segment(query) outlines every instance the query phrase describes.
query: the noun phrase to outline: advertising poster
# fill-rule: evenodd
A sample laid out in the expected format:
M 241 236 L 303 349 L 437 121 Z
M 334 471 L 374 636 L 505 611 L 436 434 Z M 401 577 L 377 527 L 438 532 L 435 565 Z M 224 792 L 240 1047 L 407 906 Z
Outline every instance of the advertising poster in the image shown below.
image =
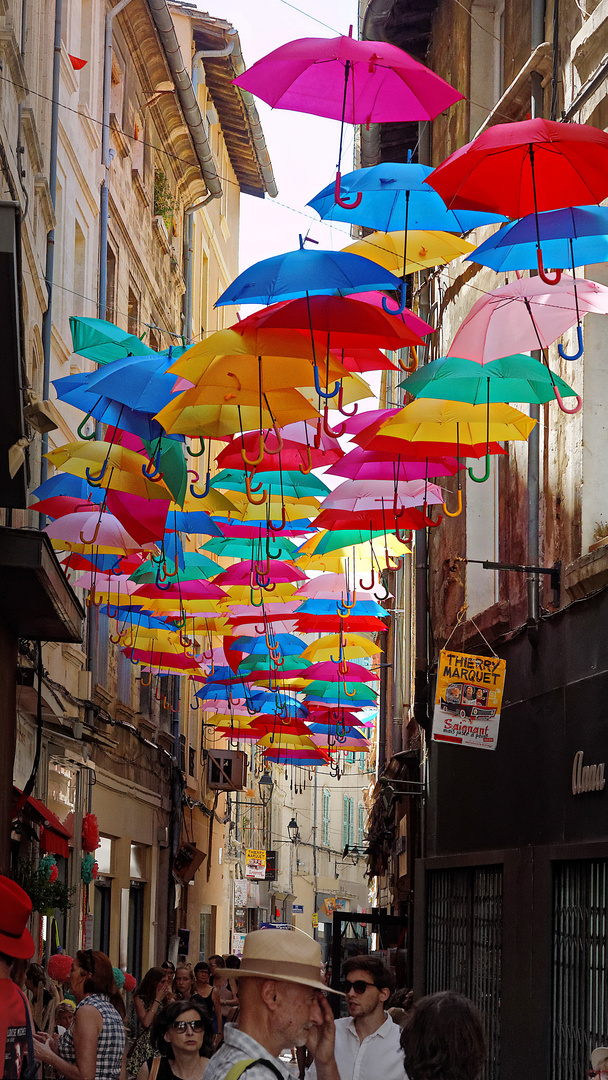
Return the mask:
M 440 653 L 437 677 L 437 686 L 433 719 L 432 740 L 492 750 L 496 749 L 506 668 L 506 662 L 494 656 L 486 657 L 444 650 Z
M 248 894 L 248 884 L 246 880 L 238 879 L 234 881 L 234 901 L 235 907 L 245 908 L 247 904 Z
M 253 879 L 259 879 L 264 880 L 266 873 L 266 850 L 246 849 L 246 878 Z
M 246 933 L 233 932 L 232 937 L 232 953 L 240 958 L 242 955 Z

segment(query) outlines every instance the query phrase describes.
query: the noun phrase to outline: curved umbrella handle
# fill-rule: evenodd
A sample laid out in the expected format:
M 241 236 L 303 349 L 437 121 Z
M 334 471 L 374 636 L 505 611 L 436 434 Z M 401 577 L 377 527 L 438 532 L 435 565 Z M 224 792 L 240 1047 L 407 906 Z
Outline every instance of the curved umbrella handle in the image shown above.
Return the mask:
M 198 699 L 195 695 L 196 705 L 190 703 L 190 709 L 193 711 L 198 711 L 201 707 L 200 703 L 200 699 Z
M 423 505 L 423 518 L 425 526 L 430 528 L 434 528 L 438 527 L 441 522 L 443 514 L 439 514 L 437 521 L 434 521 L 430 516 L 428 510 L 428 505 L 426 500 Z
M 85 476 L 88 483 L 92 486 L 99 486 L 105 474 L 108 462 L 107 456 L 104 461 L 100 472 L 96 475 L 92 474 L 88 466 L 85 470 Z
M 418 366 L 418 362 L 417 351 L 415 346 L 410 346 L 410 352 L 413 359 L 412 364 L 408 365 L 403 363 L 402 359 L 398 356 L 398 363 L 401 370 L 407 373 L 412 373 L 417 370 Z
M 443 513 L 447 516 L 452 517 L 456 517 L 460 515 L 462 511 L 462 490 L 459 488 L 457 492 L 457 507 L 456 511 L 450 511 L 447 507 L 445 501 L 443 503 Z
M 200 457 L 204 454 L 205 450 L 205 446 L 202 437 L 199 437 L 201 446 L 200 450 L 196 452 L 192 450 L 191 446 L 186 445 L 187 452 L 190 457 L 196 458 Z
M 266 489 L 263 489 L 260 498 L 255 498 L 253 493 L 259 492 L 262 487 L 261 481 L 254 489 L 251 485 L 251 478 L 247 473 L 245 477 L 246 492 L 247 498 L 250 504 L 255 505 L 262 505 L 267 501 L 268 493 Z
M 282 517 L 280 525 L 275 526 L 270 519 L 268 522 L 268 528 L 270 532 L 275 533 L 281 532 L 285 529 L 286 521 L 286 510 L 284 504 L 282 507 Z
M 357 208 L 360 204 L 362 199 L 362 192 L 354 193 L 348 193 L 347 199 L 355 194 L 355 201 L 349 202 L 342 198 L 340 194 L 341 180 L 341 172 L 338 170 L 336 174 L 334 189 L 334 199 L 336 204 L 345 209 Z
M 307 445 L 306 449 L 307 451 L 307 465 L 305 466 L 302 464 L 299 465 L 299 470 L 302 474 L 307 475 L 311 472 L 312 468 L 312 458 L 310 446 Z
M 277 448 L 274 450 L 270 450 L 266 444 L 266 438 L 263 443 L 264 452 L 271 456 L 275 456 L 279 455 L 283 449 L 284 445 L 283 439 L 280 431 L 277 426 L 276 420 L 273 420 L 273 428 L 275 436 L 277 440 Z
M 576 414 L 582 409 L 582 399 L 578 394 L 576 395 L 577 403 L 573 408 L 568 408 L 564 403 L 558 387 L 554 384 L 553 388 L 555 396 L 561 411 L 567 414 Z
M 382 579 L 380 579 L 379 583 L 385 590 L 385 596 L 379 596 L 374 592 L 374 597 L 377 602 L 381 602 L 389 598 L 390 593 L 386 585 Z
M 145 478 L 153 481 L 158 479 L 162 479 L 162 474 L 160 471 L 160 448 L 154 458 L 150 458 L 147 464 L 142 466 L 141 472 Z
M 327 400 L 328 400 L 334 397 L 339 393 L 341 382 L 337 381 L 332 392 L 327 392 L 323 391 L 320 385 L 319 376 L 319 371 L 318 366 L 314 364 L 313 368 L 315 388 L 319 396 Z
M 97 521 L 95 529 L 93 535 L 91 539 L 85 539 L 84 534 L 84 528 L 80 533 L 80 543 L 86 546 L 94 545 L 98 535 L 100 529 L 101 521 L 101 514 Z
M 151 670 L 148 670 L 147 673 L 149 677 L 147 681 L 144 681 L 143 675 L 144 673 L 140 676 L 140 685 L 143 685 L 145 687 L 150 687 L 152 679 L 152 674 Z
M 355 697 L 356 693 L 356 686 L 354 686 L 352 692 L 348 691 L 346 687 L 346 683 L 344 681 L 343 686 L 343 690 L 346 696 L 351 697 Z
M 261 431 L 259 437 L 258 453 L 254 460 L 251 460 L 247 457 L 246 449 L 243 440 L 240 451 L 242 460 L 246 468 L 256 467 L 258 465 L 262 462 L 264 455 L 264 443 Z
M 490 474 L 490 457 L 489 453 L 486 453 L 486 460 L 485 471 L 482 477 L 477 477 L 474 475 L 472 467 L 468 467 L 468 473 L 471 480 L 477 483 L 482 483 L 486 482 L 489 478 Z
M 316 428 L 314 438 L 314 448 L 318 451 L 321 447 L 322 425 L 322 419 L 319 417 Z
M 538 274 L 543 282 L 548 285 L 558 284 L 561 279 L 562 273 L 562 269 L 556 269 L 553 277 L 549 276 L 544 269 L 542 251 L 539 245 L 537 248 L 537 262 Z
M 346 428 L 344 423 L 340 423 L 339 428 L 333 429 L 331 428 L 328 422 L 328 406 L 326 405 L 324 409 L 323 418 L 323 429 L 329 437 L 337 438 L 344 435 Z
M 558 344 L 558 352 L 561 358 L 565 360 L 572 361 L 579 359 L 583 354 L 584 348 L 582 328 L 580 324 L 576 326 L 577 338 L 578 348 L 574 355 L 567 355 L 562 344 Z
M 395 536 L 398 542 L 402 543 L 404 545 L 409 545 L 412 541 L 412 529 L 405 529 L 401 530 L 397 525 L 395 528 Z
M 342 415 L 350 418 L 356 415 L 358 411 L 358 403 L 354 403 L 353 411 L 349 412 L 343 407 L 343 386 L 341 381 L 340 384 L 340 388 L 338 396 L 338 410 Z
M 399 304 L 396 309 L 390 308 L 388 305 L 388 298 L 383 295 L 382 302 L 382 308 L 386 313 L 394 315 L 401 315 L 406 309 L 406 284 L 403 280 L 400 287 L 400 295 Z
M 194 483 L 190 484 L 189 488 L 191 496 L 196 499 L 204 499 L 209 495 L 211 482 L 211 475 L 209 469 L 206 474 L 205 487 L 201 493 L 197 493 L 194 489 Z M 196 480 L 200 479 L 199 478 L 197 473 Z
M 362 590 L 367 591 L 371 591 L 375 586 L 375 570 L 372 564 L 371 571 L 371 584 L 365 585 L 362 579 L 359 580 L 359 585 Z
M 84 426 L 88 421 L 91 417 L 91 413 L 88 412 L 77 428 L 77 434 L 80 439 L 84 441 L 90 441 L 95 440 L 96 436 L 95 431 L 89 435 L 84 434 L 83 430 Z
M 400 569 L 402 564 L 402 556 L 396 556 L 397 560 L 395 563 L 392 561 L 392 557 L 387 548 L 385 548 L 385 561 L 387 570 L 391 570 L 396 571 Z

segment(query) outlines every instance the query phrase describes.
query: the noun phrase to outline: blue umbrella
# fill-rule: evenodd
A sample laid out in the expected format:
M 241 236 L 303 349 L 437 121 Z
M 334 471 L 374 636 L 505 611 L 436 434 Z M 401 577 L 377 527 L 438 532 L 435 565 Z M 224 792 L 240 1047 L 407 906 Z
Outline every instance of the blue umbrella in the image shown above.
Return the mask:
M 256 263 L 241 273 L 216 302 L 215 307 L 241 303 L 266 305 L 284 300 L 316 295 L 334 294 L 345 295 L 360 292 L 400 289 L 401 283 L 399 279 L 372 261 L 351 253 L 325 250 L 307 250 L 301 236 L 300 248 Z
M 90 487 L 85 479 L 63 472 L 58 472 L 38 486 L 31 494 L 40 500 L 62 495 L 71 496 L 99 504 L 103 502 L 106 496 L 105 488 Z
M 294 614 L 295 616 L 303 614 L 327 614 L 336 615 L 339 601 L 335 599 L 312 598 L 305 601 L 297 610 Z M 350 609 L 349 613 L 350 617 L 361 616 L 377 616 L 381 618 L 385 618 L 387 614 L 387 610 L 374 601 L 359 601 L 358 599 Z
M 109 425 L 118 427 L 137 436 L 142 440 L 155 441 L 164 434 L 164 429 L 153 417 L 154 413 L 135 410 L 109 397 L 102 395 L 95 397 L 89 388 L 90 373 L 77 373 L 52 381 L 58 398 L 86 413 L 85 417 L 78 429 L 78 433 L 82 438 L 82 428 L 90 416 Z M 183 442 L 185 437 L 173 434 L 166 437 Z
M 268 647 L 264 635 L 256 637 L 242 636 L 237 638 L 232 645 L 232 649 L 252 655 L 257 654 L 268 654 Z M 306 646 L 304 642 L 297 636 L 289 634 L 278 634 L 274 640 L 274 644 L 281 650 L 284 655 L 292 655 L 299 656 L 304 650 Z
M 88 392 L 106 396 L 133 409 L 154 414 L 158 412 L 175 396 L 182 391 L 173 391 L 177 376 L 165 373 L 176 355 L 156 354 L 152 356 L 134 356 L 115 361 L 111 364 L 88 375 Z
M 308 204 L 324 219 L 358 224 L 371 229 L 384 232 L 403 230 L 407 216 L 408 228 L 414 230 L 438 230 L 450 232 L 465 232 L 480 225 L 504 221 L 502 216 L 475 211 L 448 210 L 444 201 L 424 180 L 433 169 L 425 165 L 388 162 L 342 175 L 342 194 L 362 192 L 362 199 L 357 207 L 343 208 L 334 202 L 334 183 L 321 190 Z

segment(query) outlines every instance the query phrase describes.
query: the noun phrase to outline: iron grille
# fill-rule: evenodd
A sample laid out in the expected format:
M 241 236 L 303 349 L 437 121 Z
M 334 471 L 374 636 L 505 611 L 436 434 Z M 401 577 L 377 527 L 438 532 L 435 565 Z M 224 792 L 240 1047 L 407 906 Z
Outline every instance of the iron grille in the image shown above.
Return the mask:
M 576 860 L 554 864 L 553 909 L 553 975 L 551 1039 L 553 1080 L 570 1080 L 574 1076 L 587 1076 L 591 1049 L 608 1043 L 608 990 L 606 986 L 606 919 L 608 892 L 608 859 Z
M 466 995 L 476 1003 L 483 1015 L 488 1039 L 488 1058 L 482 1080 L 499 1080 L 500 998 L 502 951 L 502 902 L 503 874 L 501 866 L 457 868 L 429 872 L 427 876 L 427 924 L 426 993 L 451 989 Z

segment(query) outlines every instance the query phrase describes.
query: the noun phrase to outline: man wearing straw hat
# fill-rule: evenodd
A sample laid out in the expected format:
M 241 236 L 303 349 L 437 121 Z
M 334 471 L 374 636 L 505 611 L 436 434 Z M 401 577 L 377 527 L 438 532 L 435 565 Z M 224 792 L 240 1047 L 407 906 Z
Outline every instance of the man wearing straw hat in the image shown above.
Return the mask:
M 279 929 L 267 929 L 250 933 L 246 936 L 238 979 L 239 1013 L 237 1023 L 224 1025 L 224 1043 L 212 1058 L 205 1075 L 205 1080 L 237 1080 L 244 1072 L 247 1080 L 272 1080 L 272 1074 L 279 1080 L 293 1080 L 292 1074 L 278 1055 L 286 1048 L 308 1045 L 314 1052 L 319 1080 L 339 1080 L 334 1057 L 334 1017 L 325 996 L 328 989 L 321 979 L 321 952 L 319 944 L 302 932 Z

